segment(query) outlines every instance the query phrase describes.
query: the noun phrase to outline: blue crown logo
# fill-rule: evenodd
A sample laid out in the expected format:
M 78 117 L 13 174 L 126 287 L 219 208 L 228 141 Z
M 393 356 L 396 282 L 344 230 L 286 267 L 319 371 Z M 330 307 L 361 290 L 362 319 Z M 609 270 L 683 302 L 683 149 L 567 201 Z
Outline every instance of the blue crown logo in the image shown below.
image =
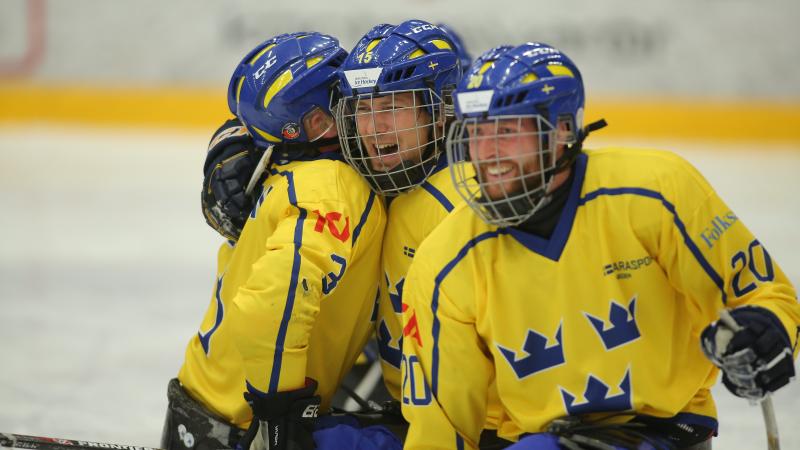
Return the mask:
M 402 354 L 402 335 L 400 336 L 396 347 L 392 345 L 393 338 L 386 324 L 385 320 L 381 320 L 380 327 L 379 325 L 377 340 L 379 353 L 382 360 L 399 369 L 400 369 Z
M 210 356 L 210 340 L 215 331 L 218 329 L 222 322 L 224 315 L 224 304 L 221 298 L 221 293 L 224 275 L 218 278 L 215 294 L 216 306 L 216 310 L 215 321 L 212 327 L 207 332 L 203 332 L 202 329 L 198 331 L 198 337 L 206 355 L 206 356 Z
M 562 332 L 562 324 L 560 323 L 555 336 L 557 344 L 547 347 L 547 337 L 529 328 L 523 345 L 522 356 L 518 359 L 515 351 L 496 344 L 498 349 L 508 362 L 518 378 L 521 379 L 531 375 L 562 364 L 565 362 L 563 351 Z
M 630 301 L 627 309 L 621 305 L 612 300 L 610 307 L 609 318 L 610 326 L 606 328 L 606 324 L 603 320 L 584 312 L 584 314 L 600 337 L 606 350 L 610 350 L 638 339 L 640 335 L 635 319 L 635 306 L 637 298 L 635 295 Z
M 608 397 L 609 387 L 601 380 L 590 374 L 588 380 L 583 396 L 585 403 L 574 404 L 576 397 L 564 388 L 559 388 L 561 392 L 567 414 L 571 416 L 581 414 L 596 412 L 630 410 L 632 407 L 630 377 L 630 368 L 628 368 L 619 386 L 621 393 L 614 396 Z
M 397 293 L 392 293 L 392 284 L 389 279 L 388 274 L 385 273 L 385 281 L 388 289 L 387 290 L 393 309 L 395 313 L 402 313 L 402 296 L 404 283 L 405 279 L 401 278 L 394 286 L 395 292 Z

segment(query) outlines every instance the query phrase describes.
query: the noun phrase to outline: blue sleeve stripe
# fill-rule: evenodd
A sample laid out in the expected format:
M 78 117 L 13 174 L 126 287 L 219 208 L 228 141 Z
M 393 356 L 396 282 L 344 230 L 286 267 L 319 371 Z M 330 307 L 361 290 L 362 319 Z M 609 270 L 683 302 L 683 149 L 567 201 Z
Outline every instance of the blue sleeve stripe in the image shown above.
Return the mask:
M 353 232 L 352 245 L 355 246 L 357 240 L 363 227 L 367 220 L 370 212 L 373 206 L 376 195 L 374 192 L 370 191 L 370 194 L 365 208 L 358 223 Z
M 286 177 L 288 182 L 288 195 L 290 203 L 299 209 L 299 216 L 296 223 L 294 233 L 294 254 L 292 266 L 291 275 L 284 312 L 281 321 L 276 341 L 275 350 L 273 358 L 273 365 L 268 388 L 269 392 L 276 392 L 281 372 L 282 358 L 287 330 L 292 314 L 299 274 L 301 260 L 300 255 L 300 249 L 302 245 L 303 225 L 307 215 L 307 211 L 297 205 L 297 200 L 293 176 L 292 172 L 280 172 L 281 175 Z
M 457 450 L 464 450 L 464 441 L 462 437 L 456 431 L 456 446 Z
M 250 381 L 245 380 L 246 382 L 246 390 L 252 394 L 254 394 L 263 397 L 267 395 L 268 394 L 257 389 L 248 382 Z
M 218 278 L 215 296 L 217 304 L 217 310 L 215 318 L 215 322 L 211 329 L 207 332 L 203 334 L 202 330 L 198 331 L 198 337 L 206 355 L 209 356 L 210 352 L 210 340 L 212 336 L 221 324 L 224 316 L 224 305 L 221 298 L 221 290 L 222 288 L 224 275 Z
M 420 186 L 425 190 L 434 197 L 447 212 L 452 211 L 454 207 L 453 205 L 444 194 L 431 184 L 427 181 Z
M 627 188 L 601 188 L 587 194 L 579 200 L 581 206 L 603 195 L 624 195 L 629 194 L 642 196 L 652 198 L 660 201 L 667 210 L 673 215 L 675 224 L 684 239 L 684 243 L 689 249 L 706 273 L 720 290 L 723 304 L 727 304 L 727 296 L 724 287 L 724 283 L 722 278 L 705 258 L 700 250 L 689 235 L 683 222 L 678 215 L 673 204 L 666 200 L 661 193 L 646 189 L 629 187 Z
M 482 241 L 507 233 L 503 228 L 498 230 L 484 233 L 470 240 L 446 266 L 436 276 L 431 304 L 431 308 L 433 317 L 432 332 L 433 339 L 431 389 L 434 396 L 438 396 L 439 345 L 440 322 L 437 315 L 440 288 L 441 284 L 454 267 L 467 255 L 469 251 Z

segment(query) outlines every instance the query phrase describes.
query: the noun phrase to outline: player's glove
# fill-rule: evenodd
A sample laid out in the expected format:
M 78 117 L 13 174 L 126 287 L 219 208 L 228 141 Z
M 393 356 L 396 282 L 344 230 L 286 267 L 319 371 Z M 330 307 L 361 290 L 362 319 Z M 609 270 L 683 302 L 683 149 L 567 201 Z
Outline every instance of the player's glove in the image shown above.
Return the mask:
M 238 119 L 231 119 L 224 123 L 214 134 L 210 142 L 203 169 L 204 175 L 203 188 L 201 197 L 202 211 L 208 225 L 227 239 L 237 240 L 249 214 L 253 208 L 256 199 L 244 192 L 263 151 L 256 148 L 246 129 Z
M 772 392 L 787 384 L 795 374 L 791 345 L 789 337 L 779 320 L 773 313 L 761 307 L 747 306 L 731 310 L 730 314 L 741 329 L 735 330 L 720 321 L 714 322 L 705 329 L 701 336 L 701 345 L 707 357 L 723 371 L 723 384 L 734 394 L 754 401 L 762 399 L 767 393 Z
M 297 390 L 263 394 L 244 393 L 244 397 L 253 410 L 254 418 L 249 428 L 237 446 L 237 450 L 249 450 L 257 433 L 262 437 L 266 450 L 296 450 L 315 449 L 312 435 L 319 409 L 320 397 L 314 394 L 317 387 L 317 382 L 310 378 L 306 378 L 306 386 Z

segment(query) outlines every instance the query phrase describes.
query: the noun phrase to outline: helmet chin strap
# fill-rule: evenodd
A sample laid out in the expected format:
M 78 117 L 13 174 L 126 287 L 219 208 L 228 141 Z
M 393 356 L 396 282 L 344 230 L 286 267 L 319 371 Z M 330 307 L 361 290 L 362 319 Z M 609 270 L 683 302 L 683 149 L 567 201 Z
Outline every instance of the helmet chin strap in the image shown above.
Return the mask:
M 276 145 L 278 151 L 277 155 L 280 160 L 294 160 L 306 157 L 314 157 L 324 153 L 335 151 L 339 151 L 339 137 L 333 137 L 331 138 L 321 138 L 311 142 L 283 143 Z M 329 147 L 331 148 L 323 151 L 321 148 Z
M 544 194 L 536 203 L 532 215 L 552 201 L 552 194 L 551 187 L 555 175 L 562 172 L 571 167 L 582 150 L 583 143 L 590 133 L 602 129 L 608 125 L 604 118 L 586 125 L 579 135 L 575 143 L 566 146 L 563 154 L 557 160 L 554 167 L 545 171 L 544 186 Z
M 607 123 L 605 119 L 600 119 L 585 126 L 579 136 L 576 142 L 570 145 L 567 145 L 562 155 L 557 159 L 556 163 L 552 169 L 548 169 L 545 173 L 546 184 L 549 184 L 553 176 L 569 168 L 573 163 L 582 150 L 583 143 L 590 133 L 601 129 L 607 126 Z
M 586 137 L 592 132 L 607 126 L 606 120 L 602 119 L 588 125 L 583 129 L 575 143 L 567 146 L 562 155 L 556 162 L 555 166 L 545 173 L 545 193 L 535 204 L 528 218 L 520 224 L 520 228 L 541 236 L 551 236 L 566 200 L 567 193 L 570 189 L 567 182 L 551 190 L 551 186 L 555 179 L 555 175 L 566 170 L 571 167 L 582 149 L 582 145 Z

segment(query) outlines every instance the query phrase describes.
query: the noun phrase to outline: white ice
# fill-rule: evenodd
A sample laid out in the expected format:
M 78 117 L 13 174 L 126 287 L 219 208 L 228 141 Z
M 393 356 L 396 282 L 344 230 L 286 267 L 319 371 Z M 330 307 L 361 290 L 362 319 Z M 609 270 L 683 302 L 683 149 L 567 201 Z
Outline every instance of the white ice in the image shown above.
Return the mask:
M 221 239 L 203 222 L 199 204 L 202 165 L 208 133 L 188 133 L 70 128 L 44 126 L 0 127 L 0 431 L 148 446 L 158 446 L 164 416 L 166 384 L 178 371 L 186 342 L 194 334 L 210 299 L 216 248 Z M 649 146 L 676 150 L 696 165 L 766 247 L 795 285 L 800 285 L 800 201 L 800 144 L 773 148 L 763 145 L 638 141 Z M 719 405 L 720 435 L 713 444 L 716 449 L 765 449 L 765 432 L 759 408 L 731 395 L 721 387 L 714 390 Z M 800 449 L 800 383 L 795 382 L 773 397 L 784 449 Z

